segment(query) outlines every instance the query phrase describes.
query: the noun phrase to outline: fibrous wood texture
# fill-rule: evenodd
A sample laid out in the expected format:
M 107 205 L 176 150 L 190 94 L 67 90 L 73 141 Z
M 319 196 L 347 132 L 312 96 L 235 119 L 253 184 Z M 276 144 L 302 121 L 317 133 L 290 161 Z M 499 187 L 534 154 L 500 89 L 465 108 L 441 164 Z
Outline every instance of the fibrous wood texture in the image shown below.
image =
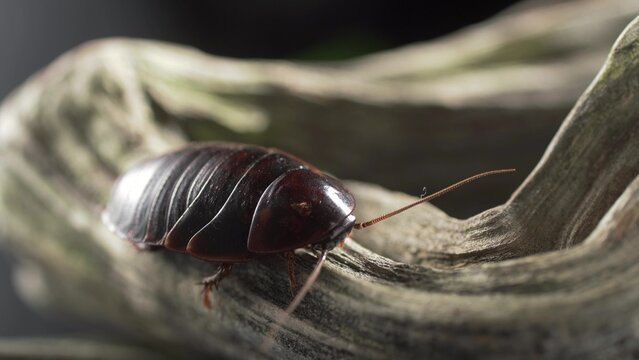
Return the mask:
M 172 45 L 121 39 L 94 42 L 69 53 L 37 75 L 5 101 L 0 112 L 0 240 L 22 260 L 15 277 L 20 291 L 31 303 L 110 322 L 134 332 L 171 356 L 187 351 L 229 358 L 265 357 L 274 358 L 633 358 L 639 353 L 639 23 L 634 20 L 619 37 L 598 75 L 573 107 L 537 165 L 505 203 L 465 220 L 454 219 L 429 204 L 354 235 L 343 249 L 332 252 L 316 286 L 277 337 L 273 348 L 264 353 L 259 347 L 273 318 L 291 299 L 283 260 L 274 256 L 238 266 L 213 296 L 214 308 L 209 312 L 200 305 L 197 280 L 213 271 L 213 266 L 179 254 L 164 252 L 137 252 L 100 224 L 100 213 L 115 177 L 137 160 L 178 147 L 190 140 L 217 139 L 274 145 L 301 155 L 339 175 L 362 179 L 372 174 L 378 183 L 410 179 L 399 186 L 416 187 L 456 180 L 482 167 L 526 166 L 540 155 L 532 142 L 555 130 L 558 118 L 566 113 L 589 63 L 582 58 L 599 54 L 576 40 L 581 30 L 600 36 L 633 10 L 623 2 L 581 1 L 511 11 L 493 21 L 422 48 L 418 46 L 342 64 L 300 64 L 284 62 L 251 62 L 217 58 Z M 357 216 L 363 220 L 408 202 L 412 197 L 353 180 L 347 184 L 358 200 Z M 308 274 L 315 258 L 304 252 L 298 264 Z M 519 52 L 538 44 L 533 55 Z M 451 165 L 437 164 L 442 153 Z

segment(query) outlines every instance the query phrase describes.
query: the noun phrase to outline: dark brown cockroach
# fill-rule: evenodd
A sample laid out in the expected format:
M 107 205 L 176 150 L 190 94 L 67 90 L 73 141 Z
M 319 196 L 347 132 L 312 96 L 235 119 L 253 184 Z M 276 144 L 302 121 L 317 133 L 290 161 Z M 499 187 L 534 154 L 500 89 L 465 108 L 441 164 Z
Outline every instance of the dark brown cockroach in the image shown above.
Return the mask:
M 355 223 L 355 198 L 339 181 L 307 163 L 280 150 L 255 146 L 224 143 L 208 143 L 193 145 L 139 164 L 122 175 L 115 185 L 108 205 L 103 214 L 103 221 L 114 233 L 141 248 L 162 248 L 188 254 L 202 260 L 221 263 L 217 273 L 202 280 L 204 305 L 209 307 L 208 294 L 230 271 L 233 264 L 251 260 L 259 256 L 271 254 L 288 254 L 289 264 L 295 249 L 308 248 L 319 250 L 321 254 L 313 272 L 288 308 L 285 314 L 290 314 L 301 301 L 317 277 L 328 252 L 345 239 L 354 228 L 359 229 L 369 226 L 436 197 L 483 176 L 512 171 L 511 169 L 490 171 L 473 176 L 397 210 L 364 223 Z M 289 277 L 294 288 L 294 268 L 289 265 Z

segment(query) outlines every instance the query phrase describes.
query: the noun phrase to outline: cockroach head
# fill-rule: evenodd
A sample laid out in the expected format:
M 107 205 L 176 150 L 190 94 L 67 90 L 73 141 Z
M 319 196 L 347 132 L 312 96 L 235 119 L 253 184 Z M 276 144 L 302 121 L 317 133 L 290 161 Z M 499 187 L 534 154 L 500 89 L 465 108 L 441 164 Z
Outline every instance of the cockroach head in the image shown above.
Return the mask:
M 351 215 L 347 217 L 342 225 L 329 234 L 327 236 L 324 241 L 312 244 L 310 246 L 311 249 L 316 251 L 321 252 L 325 250 L 331 251 L 341 243 L 348 235 L 352 231 L 355 220 L 355 216 Z

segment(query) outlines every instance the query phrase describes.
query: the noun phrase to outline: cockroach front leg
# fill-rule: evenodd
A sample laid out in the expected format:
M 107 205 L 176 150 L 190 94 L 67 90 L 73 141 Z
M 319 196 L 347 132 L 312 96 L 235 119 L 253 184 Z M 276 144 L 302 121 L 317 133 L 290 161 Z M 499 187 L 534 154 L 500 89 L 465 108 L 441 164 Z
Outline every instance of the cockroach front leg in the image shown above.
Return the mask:
M 296 276 L 296 256 L 294 252 L 290 251 L 285 254 L 287 262 L 287 267 L 290 285 L 291 294 L 295 294 L 297 292 L 297 288 L 299 287 Z
M 217 290 L 219 284 L 226 276 L 230 274 L 233 264 L 231 263 L 222 263 L 218 268 L 217 272 L 213 275 L 205 278 L 198 284 L 203 285 L 202 292 L 203 300 L 203 304 L 207 309 L 211 309 L 210 295 L 214 286 Z

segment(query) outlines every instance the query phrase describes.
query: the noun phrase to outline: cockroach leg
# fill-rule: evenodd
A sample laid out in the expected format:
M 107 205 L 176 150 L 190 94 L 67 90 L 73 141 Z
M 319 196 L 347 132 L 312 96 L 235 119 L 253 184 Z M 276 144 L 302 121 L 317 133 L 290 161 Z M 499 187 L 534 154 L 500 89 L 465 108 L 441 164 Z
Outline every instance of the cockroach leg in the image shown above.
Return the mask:
M 136 251 L 140 252 L 147 251 L 153 251 L 157 250 L 161 248 L 161 246 L 155 246 L 138 242 L 132 241 L 128 241 Z
M 290 251 L 285 254 L 287 262 L 287 267 L 290 285 L 291 295 L 295 295 L 299 286 L 296 276 L 296 256 L 294 252 Z
M 217 290 L 219 284 L 226 276 L 230 274 L 233 264 L 234 263 L 222 263 L 218 268 L 217 272 L 213 275 L 205 278 L 198 284 L 203 285 L 202 292 L 203 300 L 203 304 L 207 309 L 211 308 L 210 294 L 214 286 Z

